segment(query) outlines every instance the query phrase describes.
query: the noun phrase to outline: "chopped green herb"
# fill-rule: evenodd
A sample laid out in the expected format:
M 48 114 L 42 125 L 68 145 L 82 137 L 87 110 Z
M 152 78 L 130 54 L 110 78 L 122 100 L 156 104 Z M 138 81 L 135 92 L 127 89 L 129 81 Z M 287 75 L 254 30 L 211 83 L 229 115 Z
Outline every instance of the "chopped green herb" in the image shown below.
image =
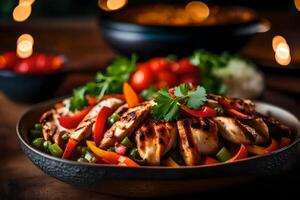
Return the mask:
M 204 88 L 199 86 L 194 90 L 189 90 L 189 89 L 188 85 L 184 84 L 182 84 L 174 88 L 174 93 L 175 97 L 171 95 L 168 91 L 168 88 L 164 88 L 159 91 L 158 95 L 155 99 L 155 103 L 156 103 L 152 108 L 152 113 L 155 119 L 158 120 L 172 121 L 177 119 L 179 115 L 179 104 L 183 104 L 187 106 L 192 109 L 197 109 L 204 104 L 204 103 L 207 99 L 206 98 L 206 92 Z
M 98 96 L 100 100 L 104 94 L 111 93 L 120 93 L 122 90 L 122 83 L 128 81 L 132 72 L 136 70 L 136 65 L 137 57 L 133 54 L 130 59 L 124 57 L 120 57 L 113 62 L 107 69 L 105 73 L 100 73 L 102 72 L 97 73 L 95 81 L 87 83 L 85 86 L 74 89 L 73 94 L 70 101 L 70 106 L 69 108 L 71 111 L 80 110 L 87 106 L 87 101 L 85 95 Z
M 149 100 L 156 97 L 157 93 L 157 88 L 156 90 L 155 86 L 151 85 L 150 87 L 144 90 L 140 93 L 140 96 L 147 100 Z

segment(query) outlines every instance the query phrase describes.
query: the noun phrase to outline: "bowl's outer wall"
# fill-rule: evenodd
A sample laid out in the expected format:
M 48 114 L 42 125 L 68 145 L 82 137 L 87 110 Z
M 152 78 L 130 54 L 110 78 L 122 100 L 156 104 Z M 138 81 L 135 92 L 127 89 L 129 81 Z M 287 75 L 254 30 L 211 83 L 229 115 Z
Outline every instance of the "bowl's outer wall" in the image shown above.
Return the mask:
M 29 75 L 15 74 L 11 73 L 7 76 L 4 72 L 0 73 L 0 89 L 9 97 L 13 100 L 21 102 L 36 102 L 47 99 L 51 98 L 56 90 L 60 85 L 63 81 L 67 73 L 63 71 L 59 71 L 51 74 L 39 75 Z
M 87 164 L 79 164 L 75 162 L 57 159 L 36 150 L 29 146 L 28 131 L 38 119 L 42 113 L 52 107 L 53 102 L 50 103 L 40 104 L 23 115 L 18 126 L 18 133 L 21 140 L 21 148 L 31 161 L 49 175 L 69 184 L 88 188 L 102 193 L 113 194 L 117 194 L 123 196 L 154 196 L 176 194 L 186 192 L 193 192 L 232 185 L 257 177 L 276 174 L 291 167 L 297 159 L 297 151 L 298 145 L 293 145 L 277 152 L 264 156 L 222 165 L 216 165 L 207 167 L 177 168 L 146 167 L 140 168 L 131 168 L 114 166 Z M 275 108 L 275 115 L 280 113 L 284 117 L 288 117 L 292 120 L 290 122 L 294 130 L 300 130 L 298 121 L 286 112 Z M 274 107 L 261 104 L 265 111 Z M 186 190 L 179 190 L 182 186 Z M 299 138 L 299 132 L 297 132 L 297 138 Z M 110 188 L 106 185 L 115 186 Z
M 164 56 L 170 54 L 174 54 L 180 56 L 180 57 L 190 55 L 196 49 L 203 49 L 219 53 L 224 51 L 231 52 L 235 52 L 241 48 L 250 40 L 252 36 L 261 31 L 261 25 L 259 21 L 255 21 L 247 23 L 236 25 L 201 27 L 173 27 L 145 26 L 113 21 L 113 20 L 105 18 L 101 18 L 99 22 L 101 26 L 102 34 L 108 44 L 115 50 L 124 55 L 131 55 L 132 53 L 136 53 L 143 59 L 147 59 L 156 56 Z

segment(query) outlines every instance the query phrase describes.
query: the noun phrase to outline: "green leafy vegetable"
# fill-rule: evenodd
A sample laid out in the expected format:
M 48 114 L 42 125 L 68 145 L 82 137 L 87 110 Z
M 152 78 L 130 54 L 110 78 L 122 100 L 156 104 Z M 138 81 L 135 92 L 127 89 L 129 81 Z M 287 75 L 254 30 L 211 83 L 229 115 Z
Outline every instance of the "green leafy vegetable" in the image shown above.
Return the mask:
M 178 98 L 173 99 L 171 95 L 168 91 L 168 88 L 163 88 L 158 92 L 158 96 L 155 99 L 156 104 L 152 107 L 152 113 L 155 119 L 157 120 L 161 120 L 163 119 L 167 121 L 170 121 L 174 119 L 177 119 L 178 115 L 179 106 L 178 103 Z
M 187 106 L 190 108 L 194 109 L 198 109 L 201 105 L 203 105 L 206 100 L 207 100 L 206 95 L 206 91 L 203 87 L 197 86 L 196 90 L 189 92 L 189 98 L 187 102 Z
M 180 109 L 180 104 L 183 104 L 187 106 L 192 109 L 197 109 L 205 103 L 207 99 L 206 98 L 206 91 L 203 87 L 197 86 L 198 87 L 194 90 L 189 90 L 189 89 L 188 85 L 184 84 L 182 84 L 174 88 L 174 96 L 173 96 L 168 92 L 168 88 L 164 88 L 159 91 L 157 96 L 155 99 L 155 103 L 156 103 L 152 108 L 152 113 L 155 119 L 157 120 L 161 120 L 170 121 L 175 120 L 178 118 Z
M 113 93 L 120 93 L 122 90 L 122 83 L 128 81 L 132 72 L 136 70 L 136 65 L 137 57 L 133 54 L 130 59 L 124 57 L 120 57 L 115 60 L 111 65 L 109 65 L 105 73 L 100 73 L 102 72 L 97 73 L 95 81 L 87 83 L 85 86 L 77 88 L 73 90 L 73 96 L 71 97 L 70 106 L 69 108 L 71 111 L 80 110 L 87 106 L 87 101 L 85 97 L 87 95 L 95 96 L 99 96 L 99 100 L 104 94 Z
M 151 85 L 150 87 L 144 90 L 140 93 L 140 96 L 147 100 L 149 100 L 156 96 L 157 94 L 157 90 L 155 86 Z
M 213 75 L 213 70 L 219 68 L 225 67 L 229 61 L 229 60 L 233 57 L 228 54 L 222 54 L 221 56 L 208 52 L 201 50 L 199 50 L 194 52 L 194 53 L 190 59 L 191 63 L 199 67 L 201 71 L 201 78 L 202 82 L 201 85 L 210 93 L 224 94 L 226 88 L 225 88 L 222 80 L 218 78 Z

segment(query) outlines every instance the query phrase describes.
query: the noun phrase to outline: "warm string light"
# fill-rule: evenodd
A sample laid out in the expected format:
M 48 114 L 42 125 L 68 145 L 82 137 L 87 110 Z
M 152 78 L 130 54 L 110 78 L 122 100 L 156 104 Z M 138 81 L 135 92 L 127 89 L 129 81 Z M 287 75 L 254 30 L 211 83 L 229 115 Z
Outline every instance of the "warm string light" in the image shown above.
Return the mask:
M 102 9 L 106 11 L 114 11 L 122 8 L 127 4 L 127 0 L 98 0 L 98 6 Z
M 18 38 L 17 43 L 16 53 L 18 57 L 22 58 L 26 58 L 31 56 L 33 52 L 33 47 L 34 41 L 33 37 L 29 34 L 23 34 Z
M 29 34 L 23 34 L 17 39 L 17 43 L 16 52 L 17 56 L 21 58 L 27 58 L 31 56 L 33 52 L 33 47 L 34 41 L 33 37 Z M 13 11 L 12 15 L 14 20 L 18 22 L 23 22 L 30 17 L 32 9 L 32 4 L 36 1 L 34 0 L 19 0 L 19 2 L 18 4 Z
M 283 66 L 289 65 L 291 61 L 290 48 L 285 38 L 279 35 L 274 37 L 273 36 L 272 45 L 273 49 L 275 53 L 275 58 L 276 62 Z
M 294 4 L 297 10 L 300 11 L 300 0 L 294 0 Z
M 198 1 L 192 1 L 187 4 L 185 8 L 186 12 L 189 14 L 192 19 L 198 22 L 200 22 L 206 20 L 208 18 L 209 14 L 210 13 L 209 8 L 204 2 Z
M 18 5 L 14 8 L 13 13 L 12 15 L 14 20 L 18 22 L 22 22 L 29 18 L 29 17 L 31 14 L 32 9 L 32 5 L 34 2 L 34 0 L 20 0 Z

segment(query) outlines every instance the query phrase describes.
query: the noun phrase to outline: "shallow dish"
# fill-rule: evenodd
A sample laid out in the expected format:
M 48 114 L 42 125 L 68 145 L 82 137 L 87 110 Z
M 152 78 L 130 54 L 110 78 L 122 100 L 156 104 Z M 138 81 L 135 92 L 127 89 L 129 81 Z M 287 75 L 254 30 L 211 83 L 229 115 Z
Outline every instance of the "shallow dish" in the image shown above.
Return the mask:
M 295 138 L 292 144 L 269 154 L 261 156 L 257 156 L 234 162 L 225 164 L 217 164 L 209 166 L 179 167 L 181 168 L 157 167 L 143 167 L 137 168 L 98 164 L 85 164 L 53 157 L 33 148 L 29 142 L 28 133 L 33 124 L 38 120 L 42 113 L 51 108 L 57 100 L 51 101 L 39 104 L 30 109 L 22 116 L 17 125 L 17 133 L 20 141 L 21 147 L 24 152 L 33 163 L 49 175 L 67 183 L 85 188 L 102 193 L 121 196 L 140 197 L 164 196 L 206 191 L 210 189 L 215 189 L 247 182 L 252 179 L 268 175 L 277 174 L 290 168 L 297 161 L 300 132 L 300 123 L 296 117 L 287 111 L 272 105 L 265 103 L 257 103 L 256 108 L 259 112 L 266 114 L 268 113 L 280 120 L 291 128 Z

